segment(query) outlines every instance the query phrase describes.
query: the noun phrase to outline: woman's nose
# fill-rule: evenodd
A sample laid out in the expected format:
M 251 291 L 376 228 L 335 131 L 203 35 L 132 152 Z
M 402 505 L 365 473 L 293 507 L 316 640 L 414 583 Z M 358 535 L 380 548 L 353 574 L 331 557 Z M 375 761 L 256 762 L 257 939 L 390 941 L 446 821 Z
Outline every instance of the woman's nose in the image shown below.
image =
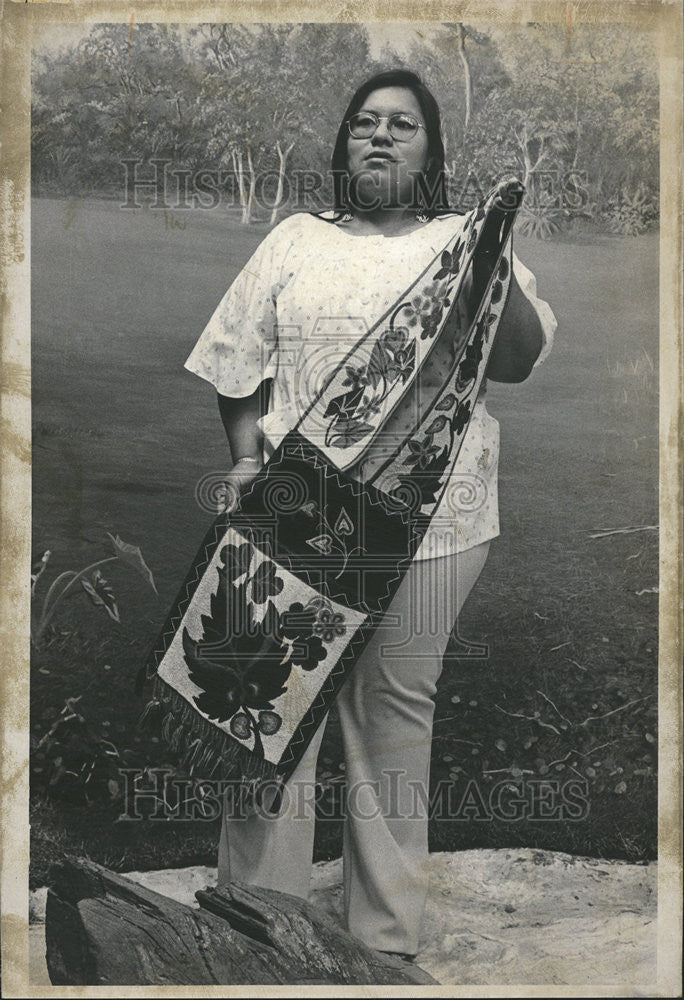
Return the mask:
M 393 139 L 389 131 L 388 124 L 388 120 L 382 119 L 379 123 L 374 134 L 373 133 L 372 139 L 376 141 L 393 143 Z

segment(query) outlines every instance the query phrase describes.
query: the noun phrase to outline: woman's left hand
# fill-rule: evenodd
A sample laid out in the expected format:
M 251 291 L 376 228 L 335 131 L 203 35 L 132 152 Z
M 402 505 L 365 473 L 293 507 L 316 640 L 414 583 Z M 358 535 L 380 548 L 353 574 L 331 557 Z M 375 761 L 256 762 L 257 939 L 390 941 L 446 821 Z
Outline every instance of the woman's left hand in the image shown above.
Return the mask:
M 243 458 L 236 463 L 227 475 L 225 480 L 226 502 L 224 512 L 231 513 L 237 506 L 241 494 L 254 479 L 263 467 L 263 463 L 259 460 L 250 458 Z

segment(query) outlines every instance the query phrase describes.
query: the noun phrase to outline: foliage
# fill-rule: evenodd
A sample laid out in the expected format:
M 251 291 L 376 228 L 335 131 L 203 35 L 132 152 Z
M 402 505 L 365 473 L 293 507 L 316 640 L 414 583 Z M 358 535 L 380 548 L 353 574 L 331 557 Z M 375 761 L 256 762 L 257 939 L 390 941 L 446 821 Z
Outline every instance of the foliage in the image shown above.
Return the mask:
M 98 735 L 78 709 L 80 697 L 66 698 L 64 707 L 40 740 L 33 740 L 31 759 L 31 771 L 34 787 L 40 786 L 49 794 L 68 801 L 87 802 L 115 800 L 119 797 L 121 789 L 119 768 L 124 766 L 124 761 L 116 746 L 102 735 Z
M 548 209 L 538 205 L 528 205 L 524 204 L 516 221 L 516 228 L 523 236 L 531 236 L 537 239 L 547 239 L 561 228 L 562 213 L 558 210 Z
M 31 631 L 31 642 L 36 647 L 41 646 L 48 628 L 58 607 L 65 599 L 78 593 L 74 586 L 79 583 L 94 605 L 102 608 L 113 621 L 120 623 L 120 616 L 115 596 L 111 587 L 103 576 L 99 567 L 108 563 L 117 562 L 127 565 L 141 575 L 156 593 L 156 588 L 153 576 L 142 555 L 140 548 L 122 541 L 118 535 L 115 537 L 109 534 L 115 554 L 97 561 L 78 571 L 69 570 L 61 573 L 53 581 L 44 598 L 40 612 L 36 612 Z M 31 599 L 35 601 L 38 582 L 44 573 L 51 555 L 50 550 L 46 550 L 34 568 L 31 575 Z
M 613 197 L 608 202 L 605 214 L 610 230 L 621 235 L 636 236 L 646 231 L 657 216 L 658 209 L 656 200 L 647 191 L 643 184 L 639 184 L 636 189 L 622 193 L 622 197 Z
M 152 158 L 167 160 L 171 169 L 225 171 L 223 191 L 240 201 L 243 222 L 288 202 L 302 170 L 325 174 L 338 124 L 354 85 L 383 67 L 403 65 L 421 73 L 441 104 L 452 200 L 464 206 L 480 197 L 495 178 L 513 170 L 524 180 L 533 215 L 545 214 L 545 223 L 528 222 L 531 231 L 549 228 L 549 213 L 540 213 L 539 182 L 555 208 L 581 212 L 592 202 L 598 212 L 608 211 L 616 232 L 637 232 L 655 218 L 629 202 L 637 189 L 654 202 L 658 187 L 658 109 L 657 64 L 649 35 L 623 26 L 577 25 L 570 40 L 562 27 L 538 24 L 481 31 L 469 25 L 444 24 L 401 54 L 388 47 L 375 60 L 362 24 L 261 24 L 139 25 L 94 25 L 85 37 L 65 51 L 46 50 L 35 56 L 32 92 L 32 163 L 36 188 L 63 194 L 123 191 L 124 160 L 139 160 L 138 177 L 148 176 Z M 329 184 L 317 195 L 321 207 L 331 201 Z

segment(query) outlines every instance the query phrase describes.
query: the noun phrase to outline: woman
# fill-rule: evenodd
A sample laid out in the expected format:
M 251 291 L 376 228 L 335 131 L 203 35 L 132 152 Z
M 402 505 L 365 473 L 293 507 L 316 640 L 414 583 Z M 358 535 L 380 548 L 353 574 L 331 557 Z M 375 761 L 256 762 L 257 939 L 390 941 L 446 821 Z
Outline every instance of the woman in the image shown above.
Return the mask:
M 242 494 L 350 349 L 413 282 L 462 224 L 462 215 L 446 210 L 443 148 L 438 107 L 432 95 L 413 73 L 393 70 L 370 79 L 354 94 L 340 127 L 332 163 L 336 175 L 336 211 L 318 216 L 300 213 L 284 220 L 266 238 L 225 295 L 185 366 L 214 384 L 234 463 L 228 485 Z M 485 564 L 490 540 L 498 534 L 497 495 L 498 426 L 485 409 L 483 383 L 473 407 L 463 445 L 452 473 L 454 488 L 439 507 L 381 625 L 376 628 L 337 698 L 345 755 L 348 795 L 344 839 L 344 898 L 349 930 L 374 949 L 415 957 L 427 888 L 427 792 L 435 690 L 447 642 L 462 606 Z M 247 820 L 225 817 L 219 849 L 219 881 L 241 880 L 307 897 L 310 881 L 314 826 L 311 794 L 294 796 L 275 819 L 255 812 Z M 547 305 L 536 298 L 534 277 L 514 258 L 508 300 L 487 365 L 487 379 L 522 382 L 549 348 L 556 321 Z M 459 297 L 460 321 L 467 326 L 492 270 L 492 260 L 479 251 Z M 434 303 L 423 293 L 404 307 L 405 330 L 429 335 Z M 323 722 L 291 777 L 290 787 L 312 788 Z M 450 357 L 446 355 L 427 366 L 417 393 L 426 393 Z M 350 368 L 347 382 L 360 393 L 364 385 L 358 369 Z M 433 458 L 428 447 L 418 460 L 427 469 Z M 393 354 L 395 369 L 407 351 Z M 359 462 L 354 473 L 362 480 L 364 465 Z

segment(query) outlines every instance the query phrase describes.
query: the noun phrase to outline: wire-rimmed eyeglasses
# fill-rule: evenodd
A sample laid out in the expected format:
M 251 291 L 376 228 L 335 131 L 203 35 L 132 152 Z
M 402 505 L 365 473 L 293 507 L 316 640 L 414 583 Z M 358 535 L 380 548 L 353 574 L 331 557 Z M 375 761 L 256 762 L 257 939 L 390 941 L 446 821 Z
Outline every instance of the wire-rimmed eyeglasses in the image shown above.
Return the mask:
M 399 141 L 408 141 L 415 137 L 419 128 L 425 128 L 425 126 L 409 113 L 398 112 L 388 116 L 379 116 L 372 112 L 364 111 L 355 114 L 347 120 L 350 135 L 357 139 L 367 139 L 373 136 L 382 121 L 387 122 L 387 130 L 393 139 Z

